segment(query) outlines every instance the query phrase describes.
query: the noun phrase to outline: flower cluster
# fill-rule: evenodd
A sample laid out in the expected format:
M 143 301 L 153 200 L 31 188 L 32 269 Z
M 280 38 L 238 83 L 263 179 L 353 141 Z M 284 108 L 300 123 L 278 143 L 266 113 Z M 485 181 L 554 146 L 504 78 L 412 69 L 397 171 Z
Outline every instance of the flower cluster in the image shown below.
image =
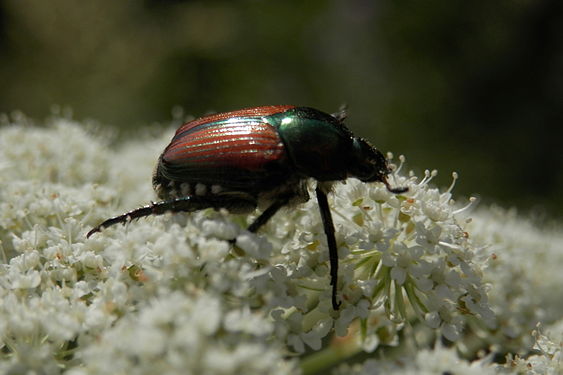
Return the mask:
M 384 330 L 387 343 L 402 323 L 413 323 L 413 319 L 441 332 L 448 340 L 455 341 L 460 337 L 466 316 L 476 317 L 488 327 L 495 327 L 495 318 L 488 304 L 486 286 L 482 281 L 480 248 L 475 248 L 467 237 L 462 216 L 468 207 L 457 208 L 451 197 L 451 188 L 442 193 L 428 185 L 433 173 L 427 172 L 426 177 L 420 181 L 413 177 L 394 176 L 397 186 L 409 186 L 409 192 L 398 196 L 388 192 L 384 186 L 367 185 L 353 179 L 335 187 L 333 205 L 341 265 L 339 290 L 344 304 L 336 314 L 330 304 L 329 275 L 327 265 L 327 246 L 321 221 L 313 201 L 284 215 L 288 220 L 281 228 L 278 222 L 272 222 L 266 230 L 269 238 L 281 239 L 275 247 L 281 250 L 272 257 L 279 265 L 271 277 L 268 289 L 276 294 L 270 305 L 277 320 L 291 320 L 288 343 L 297 351 L 301 353 L 306 345 L 316 350 L 320 348 L 322 338 L 330 333 L 332 326 L 338 336 L 346 335 L 351 323 L 357 320 L 361 321 L 364 349 L 373 351 L 380 340 L 376 332 L 382 332 L 382 326 L 395 328 L 391 332 Z
M 370 359 L 361 364 L 352 365 L 344 364 L 334 371 L 332 375 L 425 375 L 448 374 L 473 375 L 490 375 L 499 374 L 499 370 L 491 365 L 491 358 L 487 357 L 470 363 L 460 358 L 454 349 L 447 349 L 437 344 L 432 350 L 424 349 L 419 351 L 410 358 L 397 361 L 391 361 L 387 360 L 379 361 Z
M 539 320 L 551 328 L 560 320 L 561 302 L 555 268 L 561 263 L 561 236 L 551 231 L 539 231 L 522 219 L 493 209 L 473 210 L 473 199 L 460 206 L 452 198 L 453 185 L 442 191 L 429 184 L 436 172 L 426 172 L 422 179 L 401 173 L 403 158 L 391 179 L 393 186 L 407 186 L 410 191 L 395 196 L 378 184 L 364 184 L 354 180 L 335 184 L 329 198 L 335 224 L 340 263 L 337 298 L 343 303 L 337 312 L 332 307 L 327 243 L 316 201 L 282 210 L 256 235 L 244 229 L 257 215 L 231 215 L 226 212 L 206 210 L 194 213 L 151 217 L 107 229 L 87 239 L 84 234 L 103 219 L 147 203 L 153 196 L 150 177 L 157 156 L 172 135 L 172 130 L 158 138 L 139 138 L 111 149 L 108 136 L 100 135 L 100 130 L 60 117 L 43 127 L 34 126 L 22 116 L 0 119 L 0 192 L 0 373 L 91 374 L 166 373 L 221 374 L 318 373 L 362 351 L 377 354 L 362 365 L 336 367 L 335 373 L 431 373 L 438 370 L 456 373 L 494 373 L 502 370 L 487 357 L 473 364 L 458 356 L 456 350 L 433 344 L 441 336 L 466 356 L 475 356 L 481 349 L 508 355 L 516 369 L 533 346 L 530 334 Z M 538 352 L 533 362 L 554 369 L 557 353 L 550 349 Z M 394 346 L 397 356 L 381 357 L 388 346 Z M 538 270 L 554 270 L 553 278 Z M 397 363 L 396 358 L 411 358 Z
M 503 368 L 514 372 L 525 373 L 531 375 L 557 375 L 563 373 L 563 320 L 550 327 L 550 332 L 546 334 L 542 332 L 541 324 L 538 324 L 536 329 L 532 332 L 535 342 L 533 346 L 533 354 L 526 358 L 518 356 L 508 355 L 507 361 Z
M 494 347 L 500 354 L 511 353 L 523 354 L 534 345 L 531 334 L 538 322 L 548 327 L 562 320 L 563 302 L 563 275 L 560 271 L 563 260 L 563 234 L 557 224 L 544 223 L 540 228 L 528 220 L 524 220 L 518 216 L 514 210 L 505 210 L 498 207 L 492 207 L 476 211 L 475 218 L 468 226 L 474 240 L 480 246 L 487 246 L 488 260 L 484 272 L 484 280 L 492 285 L 489 294 L 490 303 L 496 315 L 498 324 L 497 329 L 491 330 L 484 327 L 478 322 L 469 322 L 473 332 L 479 339 L 462 349 L 469 355 L 483 347 Z
M 224 219 L 209 220 L 202 212 L 180 226 L 173 218 L 152 218 L 115 232 L 115 237 L 100 235 L 87 240 L 85 234 L 90 227 L 109 215 L 123 190 L 128 190 L 140 202 L 145 198 L 143 184 L 116 155 L 127 155 L 124 160 L 143 160 L 142 151 L 155 146 L 161 141 L 149 141 L 140 149 L 127 145 L 114 154 L 109 152 L 103 138 L 95 138 L 77 124 L 67 120 L 60 120 L 48 128 L 9 126 L 0 132 L 0 163 L 3 167 L 0 183 L 0 330 L 0 373 L 34 373 L 57 374 L 66 371 L 77 374 L 120 373 L 187 373 L 248 374 L 295 373 L 295 361 L 284 359 L 285 349 L 282 342 L 271 340 L 275 328 L 265 312 L 254 309 L 247 303 L 229 301 L 242 300 L 253 294 L 248 280 L 257 271 L 245 257 L 228 260 L 230 243 L 215 238 L 213 231 L 235 227 L 235 236 L 242 229 Z M 75 158 L 74 172 L 43 173 L 56 170 L 67 154 Z M 150 177 L 152 166 L 147 162 L 141 169 Z M 108 169 L 102 176 L 96 168 Z

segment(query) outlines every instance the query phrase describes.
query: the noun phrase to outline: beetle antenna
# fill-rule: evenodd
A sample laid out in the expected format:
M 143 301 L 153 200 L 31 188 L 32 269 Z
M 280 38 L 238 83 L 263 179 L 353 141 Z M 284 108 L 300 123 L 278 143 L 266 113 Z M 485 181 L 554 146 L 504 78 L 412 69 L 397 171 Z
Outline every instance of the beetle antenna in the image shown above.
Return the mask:
M 347 111 L 348 105 L 345 103 L 344 103 L 339 107 L 338 112 L 334 113 L 331 114 L 332 117 L 336 118 L 339 122 L 343 122 L 347 117 Z

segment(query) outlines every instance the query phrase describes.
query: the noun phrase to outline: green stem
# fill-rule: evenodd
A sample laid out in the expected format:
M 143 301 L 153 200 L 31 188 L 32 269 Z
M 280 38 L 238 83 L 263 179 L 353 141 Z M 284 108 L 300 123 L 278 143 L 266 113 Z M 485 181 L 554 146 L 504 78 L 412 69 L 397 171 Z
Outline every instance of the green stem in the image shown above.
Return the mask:
M 331 368 L 362 351 L 361 342 L 357 332 L 342 338 L 333 338 L 329 346 L 322 350 L 305 357 L 300 363 L 303 375 L 325 374 L 327 370 Z

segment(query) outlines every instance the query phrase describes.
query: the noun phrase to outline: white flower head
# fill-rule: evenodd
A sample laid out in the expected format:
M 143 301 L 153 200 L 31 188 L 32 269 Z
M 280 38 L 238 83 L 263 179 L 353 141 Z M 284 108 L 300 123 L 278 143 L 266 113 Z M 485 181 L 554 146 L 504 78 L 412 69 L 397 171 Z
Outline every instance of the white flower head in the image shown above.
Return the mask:
M 557 336 L 536 335 L 536 349 L 530 334 L 539 320 L 552 329 L 563 311 L 560 273 L 562 237 L 558 231 L 540 231 L 518 216 L 492 209 L 475 211 L 471 222 L 466 216 L 474 200 L 461 207 L 453 201 L 452 188 L 441 190 L 429 186 L 436 172 L 426 172 L 422 180 L 400 174 L 400 165 L 388 179 L 393 186 L 408 186 L 408 192 L 393 195 L 380 183 L 366 184 L 350 178 L 346 184 L 335 184 L 328 198 L 334 222 L 339 260 L 337 298 L 341 305 L 337 311 L 332 306 L 331 270 L 326 236 L 315 197 L 303 204 L 283 209 L 255 234 L 245 230 L 258 213 L 245 216 L 207 210 L 186 214 L 151 216 L 106 229 L 87 239 L 85 233 L 104 219 L 149 202 L 153 196 L 150 175 L 160 151 L 172 137 L 172 129 L 156 139 L 134 139 L 111 150 L 106 137 L 96 136 L 69 119 L 54 119 L 52 125 L 40 128 L 23 124 L 27 121 L 20 117 L 0 129 L 0 373 L 92 374 L 103 373 L 210 373 L 226 374 L 311 373 L 309 365 L 320 357 L 324 361 L 317 373 L 362 351 L 374 354 L 371 360 L 348 369 L 353 373 L 431 373 L 448 371 L 463 373 L 488 373 L 490 365 L 485 359 L 470 363 L 451 350 L 432 346 L 438 336 L 453 343 L 467 357 L 478 357 L 479 351 L 501 347 L 514 353 L 539 353 L 526 359 L 537 370 L 558 369 Z M 524 362 L 513 356 L 510 363 L 520 367 Z

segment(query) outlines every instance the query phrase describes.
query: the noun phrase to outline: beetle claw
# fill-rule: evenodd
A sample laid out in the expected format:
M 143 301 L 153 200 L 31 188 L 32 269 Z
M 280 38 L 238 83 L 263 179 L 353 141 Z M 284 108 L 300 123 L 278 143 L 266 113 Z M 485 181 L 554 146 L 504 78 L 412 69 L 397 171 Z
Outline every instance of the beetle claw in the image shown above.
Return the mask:
M 90 238 L 94 233 L 100 232 L 100 227 L 98 226 L 99 227 L 95 227 L 88 232 L 86 236 L 86 238 Z
M 385 185 L 387 190 L 392 193 L 395 194 L 401 194 L 406 192 L 410 189 L 407 187 L 394 187 L 396 188 L 391 187 L 389 183 L 385 177 L 382 181 Z

